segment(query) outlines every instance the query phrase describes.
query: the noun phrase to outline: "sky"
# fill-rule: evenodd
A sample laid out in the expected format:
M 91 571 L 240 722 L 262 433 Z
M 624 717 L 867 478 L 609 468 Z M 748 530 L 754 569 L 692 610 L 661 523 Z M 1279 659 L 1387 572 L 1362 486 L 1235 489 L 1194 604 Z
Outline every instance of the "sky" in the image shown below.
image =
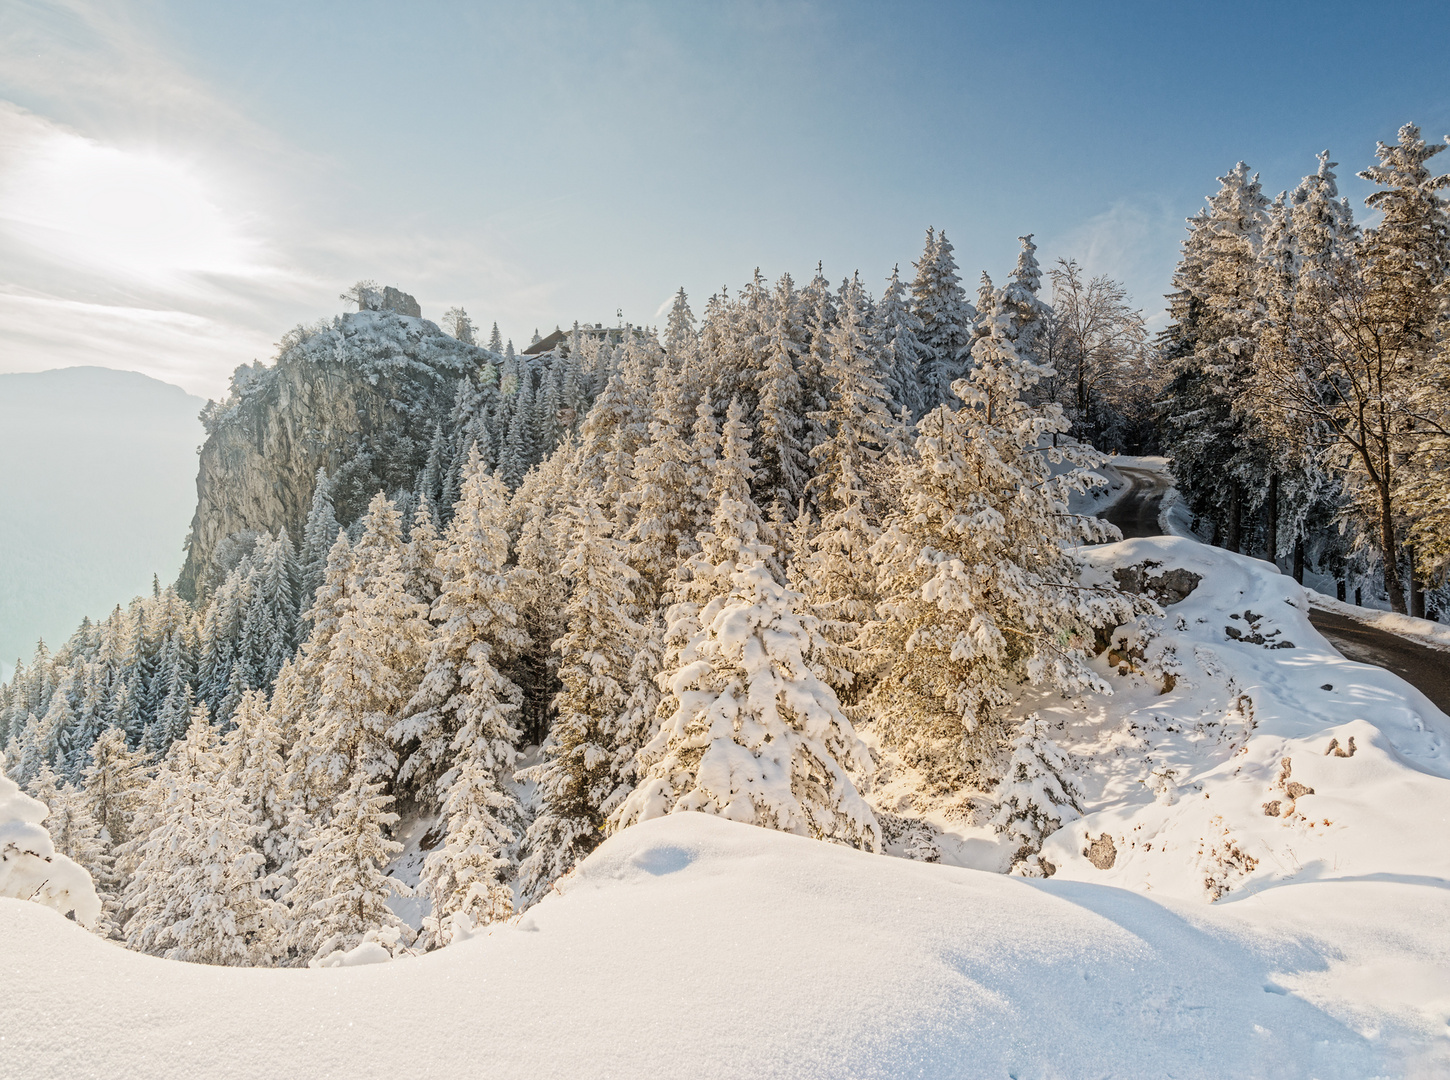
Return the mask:
M 819 260 L 833 280 L 858 270 L 877 293 L 895 263 L 909 276 L 928 226 L 947 230 L 971 294 L 983 269 L 999 280 L 1013 267 L 1020 235 L 1034 233 L 1043 265 L 1065 256 L 1121 281 L 1156 326 L 1186 219 L 1240 158 L 1262 173 L 1267 193 L 1294 186 L 1328 147 L 1357 211 L 1370 188 L 1353 176 L 1408 121 L 1436 141 L 1450 133 L 1450 4 L 945 3 L 349 3 L 0 0 L 0 372 L 89 364 L 140 371 L 202 396 L 221 397 L 235 365 L 271 358 L 284 331 L 344 311 L 339 293 L 362 278 L 408 290 L 435 321 L 454 304 L 519 343 L 573 321 L 660 323 L 670 295 L 683 285 L 698 315 L 711 293 L 762 272 L 809 277 Z

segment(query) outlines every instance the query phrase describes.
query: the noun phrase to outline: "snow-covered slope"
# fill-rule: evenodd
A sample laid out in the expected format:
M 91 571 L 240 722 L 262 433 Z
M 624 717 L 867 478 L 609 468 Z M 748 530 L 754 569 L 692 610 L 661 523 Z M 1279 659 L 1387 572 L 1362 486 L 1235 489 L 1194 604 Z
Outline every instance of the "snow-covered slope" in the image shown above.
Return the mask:
M 428 956 L 368 967 L 302 971 L 227 970 L 177 964 L 121 951 L 33 904 L 0 902 L 0 947 L 8 978 L 23 978 L 26 992 L 3 999 L 6 1062 L 21 1076 L 248 1077 L 279 1071 L 311 1077 L 429 1076 L 570 1077 L 1228 1076 L 1353 1077 L 1400 1073 L 1403 1030 L 1387 1028 L 1373 1037 L 1288 986 L 1325 966 L 1326 950 L 1307 935 L 1264 937 L 1208 908 L 1176 910 L 1123 890 L 1069 881 L 1033 882 L 870 855 L 693 813 L 641 824 L 608 841 L 564 887 L 519 921 Z
M 182 965 L 120 950 L 37 905 L 0 900 L 0 971 L 24 992 L 0 994 L 0 1062 L 28 1077 L 394 1076 L 1001 1077 L 1349 1077 L 1446 1075 L 1450 1068 L 1450 721 L 1393 674 L 1340 659 L 1309 626 L 1303 590 L 1266 564 L 1172 537 L 1092 548 L 1093 574 L 1146 566 L 1151 581 L 1176 568 L 1200 578 L 1192 592 L 1168 606 L 1163 633 L 1140 658 L 1114 651 L 1115 695 L 1071 701 L 1045 696 L 1026 700 L 1082 764 L 1085 815 L 1049 839 L 1043 853 L 1056 872 L 1046 881 L 888 858 L 688 813 L 644 823 L 613 837 L 523 918 L 423 957 L 334 970 L 233 970 Z M 995 864 L 990 829 L 964 826 L 981 865 Z

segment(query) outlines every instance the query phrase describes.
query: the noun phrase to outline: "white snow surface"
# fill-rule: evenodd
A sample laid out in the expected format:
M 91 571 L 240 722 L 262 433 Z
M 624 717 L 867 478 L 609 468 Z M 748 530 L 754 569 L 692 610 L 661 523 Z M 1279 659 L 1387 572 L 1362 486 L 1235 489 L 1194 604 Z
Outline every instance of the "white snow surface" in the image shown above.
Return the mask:
M 0 953 L 27 990 L 5 998 L 3 1059 L 25 1077 L 247 1077 L 279 1071 L 306 1077 L 442 1076 L 571 1077 L 1227 1076 L 1356 1077 L 1395 1075 L 1420 1048 L 1385 1028 L 1370 1034 L 1294 987 L 1326 968 L 1325 950 L 1306 932 L 1268 936 L 1211 908 L 1175 908 L 1123 890 L 1064 880 L 1037 882 L 882 857 L 696 814 L 645 822 L 611 839 L 550 897 L 519 921 L 421 958 L 330 970 L 235 970 L 174 963 L 123 951 L 34 904 L 0 902 Z
M 686 812 L 642 823 L 611 838 L 533 910 L 425 956 L 325 970 L 239 970 L 181 964 L 124 951 L 38 905 L 0 899 L 0 972 L 25 992 L 0 994 L 0 1063 L 24 1077 L 436 1076 L 949 1077 L 1430 1077 L 1450 1074 L 1450 720 L 1394 674 L 1341 659 L 1310 626 L 1305 590 L 1267 564 L 1170 536 L 1088 548 L 1089 576 L 1152 561 L 1200 574 L 1199 587 L 1171 607 L 1138 672 L 1111 675 L 1116 693 L 1070 701 L 1046 693 L 1023 698 L 1080 764 L 1084 816 L 1046 839 L 1042 854 L 1057 870 L 1045 881 L 881 856 Z M 989 827 L 948 836 L 975 865 L 1003 864 Z M 1176 660 L 1177 682 L 1167 693 L 1152 665 Z

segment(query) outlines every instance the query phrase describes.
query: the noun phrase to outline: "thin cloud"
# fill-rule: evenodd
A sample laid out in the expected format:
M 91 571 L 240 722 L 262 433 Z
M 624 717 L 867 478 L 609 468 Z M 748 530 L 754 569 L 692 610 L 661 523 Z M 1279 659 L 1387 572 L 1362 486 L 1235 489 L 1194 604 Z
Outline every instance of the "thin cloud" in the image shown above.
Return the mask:
M 1125 284 L 1134 304 L 1142 308 L 1151 329 L 1163 321 L 1163 294 L 1167 292 L 1184 226 L 1183 218 L 1166 199 L 1154 195 L 1118 200 L 1112 206 L 1065 233 L 1042 243 L 1049 259 L 1074 258 L 1091 276 L 1103 275 Z

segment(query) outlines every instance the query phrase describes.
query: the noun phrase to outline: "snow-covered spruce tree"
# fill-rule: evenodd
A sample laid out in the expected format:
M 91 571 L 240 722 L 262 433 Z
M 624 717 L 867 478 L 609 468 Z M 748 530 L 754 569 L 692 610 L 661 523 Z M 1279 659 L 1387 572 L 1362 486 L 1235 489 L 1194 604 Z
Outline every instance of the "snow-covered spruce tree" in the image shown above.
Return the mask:
M 1067 426 L 1058 405 L 1031 406 L 1022 397 L 1041 376 L 1042 367 L 1019 355 L 1012 340 L 1010 315 L 1000 310 L 989 331 L 974 347 L 972 373 L 953 386 L 962 408 L 937 407 L 918 423 L 917 456 L 903 480 L 905 505 L 891 514 L 874 549 L 881 590 L 880 617 L 869 626 L 871 647 L 883 670 L 867 704 L 877 717 L 882 738 L 935 782 L 955 783 L 998 745 L 998 712 L 1012 700 L 1020 683 L 1049 684 L 1067 693 L 1109 688 L 1086 664 L 1097 628 L 1122 624 L 1136 615 L 1138 602 L 1115 591 L 1081 588 L 1073 545 L 1116 538 L 1116 529 L 1096 519 L 1068 513 L 1068 494 L 1092 485 L 1085 469 L 1102 459 L 1096 452 L 1078 446 L 1050 447 L 1050 436 Z M 1048 465 L 1061 462 L 1075 466 L 1053 477 Z
M 298 854 L 288 834 L 292 805 L 290 782 L 287 774 L 282 735 L 263 691 L 251 690 L 244 694 L 233 716 L 234 727 L 221 740 L 221 783 L 239 793 L 258 830 L 256 842 L 265 859 L 263 874 L 287 873 Z
M 1378 163 L 1359 175 L 1378 186 L 1365 203 L 1382 214 L 1380 222 L 1365 231 L 1357 253 L 1364 285 L 1361 316 L 1345 321 L 1356 342 L 1354 362 L 1338 365 L 1337 374 L 1358 374 L 1360 383 L 1369 383 L 1378 421 L 1373 440 L 1394 446 L 1350 455 L 1351 497 L 1365 518 L 1376 523 L 1387 591 L 1395 611 L 1409 611 L 1411 600 L 1418 600 L 1417 575 L 1428 568 L 1442 574 L 1450 561 L 1450 545 L 1443 527 L 1450 522 L 1450 486 L 1444 467 L 1450 459 L 1450 271 L 1450 209 L 1442 192 L 1450 189 L 1450 175 L 1435 175 L 1428 163 L 1447 147 L 1427 144 L 1416 125 L 1404 125 L 1394 145 L 1378 144 Z M 1406 559 L 1395 550 L 1395 511 L 1408 519 Z M 1357 425 L 1351 416 L 1340 428 L 1351 433 Z M 1424 615 L 1422 599 L 1411 614 Z
M 1241 162 L 1223 178 L 1206 211 L 1192 218 L 1179 266 L 1175 273 L 1168 358 L 1174 365 L 1165 432 L 1177 484 L 1194 512 L 1215 524 L 1219 543 L 1233 551 L 1243 550 L 1267 474 L 1266 448 L 1246 416 L 1248 390 L 1254 371 L 1258 321 L 1257 272 L 1268 203 L 1248 166 Z
M 103 662 L 84 663 L 80 679 L 81 691 L 74 725 L 71 729 L 65 754 L 63 771 L 66 779 L 74 783 L 80 780 L 90 759 L 90 748 L 109 723 L 106 695 L 109 672 Z
M 692 472 L 693 449 L 685 440 L 690 417 L 680 372 L 667 363 L 661 369 L 656 387 L 649 441 L 634 457 L 633 485 L 637 512 L 625 538 L 630 542 L 629 561 L 640 576 L 639 599 L 641 610 L 653 610 L 669 592 L 676 567 L 694 550 L 697 527 L 697 511 Z M 707 436 L 713 441 L 715 436 L 712 429 Z
M 182 682 L 178 671 L 173 677 L 165 698 L 157 712 L 156 717 L 148 727 L 142 741 L 142 747 L 154 758 L 164 757 L 173 743 L 185 735 L 195 704 L 191 683 Z M 234 667 L 234 684 L 240 681 L 240 672 Z M 224 704 L 229 700 L 223 697 Z
M 380 492 L 370 503 L 359 542 L 351 549 L 346 601 L 327 642 L 313 722 L 304 742 L 305 769 L 310 787 L 341 789 L 359 767 L 372 779 L 391 780 L 400 765 L 390 730 L 414 692 L 423 664 L 428 628 L 423 607 L 407 592 L 400 516 L 394 504 Z M 321 618 L 315 622 L 314 637 L 328 629 Z M 328 589 L 327 581 L 319 592 L 319 603 Z
M 439 594 L 441 573 L 437 565 L 440 541 L 436 514 L 431 500 L 425 497 L 420 499 L 412 521 L 405 550 L 404 567 L 406 588 L 411 595 L 429 610 Z
M 1072 762 L 1050 737 L 1046 725 L 1034 712 L 1024 719 L 1011 743 L 1011 755 L 997 792 L 998 810 L 992 821 L 993 827 L 1019 843 L 1012 860 L 1012 873 L 1030 877 L 1048 876 L 1053 870 L 1041 863 L 1039 856 L 1043 840 L 1062 826 L 1080 817 L 1081 787 L 1073 773 Z
M 628 545 L 617 537 L 594 489 L 586 484 L 576 494 L 576 502 L 570 508 L 572 548 L 559 569 L 571 582 L 564 635 L 553 646 L 560 656 L 559 676 L 563 687 L 555 702 L 557 717 L 544 746 L 544 761 L 524 774 L 538 784 L 542 805 L 526 836 L 527 855 L 520 868 L 521 895 L 526 904 L 535 902 L 568 870 L 600 843 L 606 820 L 632 786 L 640 732 L 623 730 L 628 703 L 627 672 L 644 633 L 635 616 L 637 574 L 627 561 Z
M 965 374 L 969 362 L 976 311 L 961 288 L 952 246 L 945 235 L 929 228 L 923 257 L 915 265 L 916 275 L 911 288 L 911 310 L 923 326 L 918 335 L 922 351 L 918 366 L 925 407 L 929 409 L 941 404 L 956 405 L 951 383 Z
M 403 846 L 387 837 L 385 830 L 399 819 L 386 808 L 393 802 L 379 784 L 369 782 L 364 769 L 356 768 L 338 798 L 330 820 L 305 843 L 308 849 L 297 865 L 294 884 L 288 895 L 292 919 L 284 940 L 301 960 L 320 959 L 335 951 L 348 952 L 377 930 L 406 930 L 387 904 L 389 896 L 411 894 L 405 884 L 385 874 L 385 868 Z
M 258 842 L 261 829 L 237 789 L 223 781 L 223 768 L 214 727 L 207 721 L 203 704 L 183 739 L 174 745 L 155 781 L 160 795 L 148 835 L 139 845 L 140 857 L 124 898 L 131 915 L 124 926 L 129 947 L 179 960 L 224 965 L 267 965 L 275 954 L 281 907 L 261 894 L 263 858 Z
M 32 712 L 22 731 L 15 760 L 10 769 L 10 774 L 17 783 L 28 786 L 45 766 L 55 767 L 61 760 L 61 740 L 74 722 L 74 712 L 70 705 L 69 694 L 72 677 L 67 671 L 51 692 L 48 704 L 40 713 Z
M 667 320 L 662 342 L 668 356 L 678 370 L 686 370 L 695 357 L 699 342 L 695 319 L 685 291 L 682 286 L 674 297 Z
M 803 614 L 804 599 L 774 579 L 765 562 L 770 550 L 760 542 L 760 515 L 748 495 L 752 461 L 743 453 L 749 439 L 739 402 L 733 400 L 725 428 L 719 475 L 727 474 L 703 553 L 692 560 L 687 600 L 671 608 L 671 650 L 661 682 L 667 692 L 660 731 L 639 753 L 646 774 L 610 819 L 615 829 L 672 812 L 696 810 L 775 829 L 879 850 L 881 832 L 870 809 L 858 793 L 846 770 L 870 768 L 870 758 L 829 687 L 814 676 L 804 659 L 812 650 L 815 620 Z
M 244 583 L 236 666 L 241 668 L 241 684 L 248 688 L 269 690 L 281 665 L 296 650 L 297 602 L 295 592 L 298 569 L 291 542 L 284 531 L 275 541 L 265 534 L 259 537 L 253 566 Z M 218 721 L 224 723 L 230 721 L 230 713 L 218 709 Z
M 1317 174 L 1306 178 L 1291 196 L 1282 193 L 1270 204 L 1258 268 L 1259 317 L 1254 367 L 1249 380 L 1245 412 L 1263 433 L 1269 472 L 1264 503 L 1265 555 L 1274 561 L 1291 552 L 1294 576 L 1303 581 L 1308 539 L 1322 569 L 1329 570 L 1331 561 L 1343 566 L 1342 530 L 1325 527 L 1340 510 L 1342 483 L 1325 471 L 1323 450 L 1333 439 L 1321 419 L 1307 416 L 1298 404 L 1302 398 L 1321 408 L 1334 391 L 1303 350 L 1299 324 L 1313 306 L 1311 301 L 1300 312 L 1305 277 L 1312 281 L 1336 272 L 1335 267 L 1347 253 L 1352 231 L 1347 206 L 1334 197 L 1334 173 L 1324 153 Z
M 150 781 L 144 753 L 127 749 L 124 734 L 119 728 L 112 728 L 101 734 L 91 749 L 91 761 L 84 774 L 84 790 L 91 812 L 103 829 L 103 839 L 110 851 L 129 841 L 132 835 L 131 821 L 142 791 Z
M 888 410 L 886 395 L 877 373 L 885 367 L 886 350 L 859 277 L 853 277 L 841 298 L 836 324 L 831 331 L 826 374 L 832 389 L 830 407 L 817 417 L 828 437 L 810 452 L 816 469 L 812 482 L 822 517 L 805 544 L 809 550 L 796 556 L 801 588 L 821 622 L 820 633 L 826 644 L 824 678 L 839 694 L 848 695 L 867 666 L 855 646 L 863 624 L 873 616 L 876 597 L 869 553 L 879 535 L 884 506 L 881 496 L 879 468 L 882 457 L 895 438 L 895 424 Z
M 877 309 L 877 315 L 887 356 L 883 372 L 883 384 L 890 402 L 892 416 L 901 415 L 904 411 L 909 421 L 914 421 L 924 412 L 919 367 L 923 349 L 919 336 L 924 328 L 922 322 L 912 310 L 906 299 L 906 287 L 899 279 L 899 266 L 894 266 Z
M 555 675 L 558 659 L 551 646 L 563 632 L 567 584 L 558 570 L 568 546 L 568 537 L 559 525 L 578 479 L 576 465 L 578 448 L 571 435 L 560 448 L 527 474 L 524 481 L 508 500 L 507 531 L 513 542 L 513 559 L 521 571 L 517 604 L 521 626 L 530 642 L 523 652 L 511 665 L 507 674 L 525 693 L 520 719 L 524 744 L 541 744 L 550 724 L 551 704 L 559 689 Z
M 1019 238 L 1020 248 L 1018 260 L 1008 282 L 994 298 L 994 308 L 988 319 L 1004 316 L 1007 320 L 1002 332 L 1012 343 L 1019 357 L 1041 364 L 1043 342 L 1051 319 L 1051 307 L 1039 297 L 1042 274 L 1036 258 L 1036 248 L 1031 234 Z
M 793 509 L 805 492 L 808 475 L 806 451 L 802 444 L 803 392 L 800 378 L 801 356 L 806 350 L 799 301 L 789 274 L 785 274 L 764 304 L 761 332 L 761 366 L 755 373 L 757 455 L 761 463 L 756 483 L 765 503 L 778 499 Z
M 500 671 L 520 655 L 530 642 L 519 624 L 518 600 L 533 574 L 508 566 L 507 493 L 498 475 L 488 472 L 476 450 L 465 468 L 460 497 L 438 553 L 437 563 L 442 582 L 432 613 L 435 622 L 423 677 L 404 715 L 391 727 L 390 738 L 405 751 L 398 783 L 428 806 L 444 801 L 448 785 L 436 786 L 439 778 L 453 769 L 458 737 L 472 724 L 471 745 L 484 738 L 500 744 L 488 753 L 499 777 L 512 773 L 517 714 L 523 691 Z M 509 824 L 516 826 L 519 814 L 513 812 Z

